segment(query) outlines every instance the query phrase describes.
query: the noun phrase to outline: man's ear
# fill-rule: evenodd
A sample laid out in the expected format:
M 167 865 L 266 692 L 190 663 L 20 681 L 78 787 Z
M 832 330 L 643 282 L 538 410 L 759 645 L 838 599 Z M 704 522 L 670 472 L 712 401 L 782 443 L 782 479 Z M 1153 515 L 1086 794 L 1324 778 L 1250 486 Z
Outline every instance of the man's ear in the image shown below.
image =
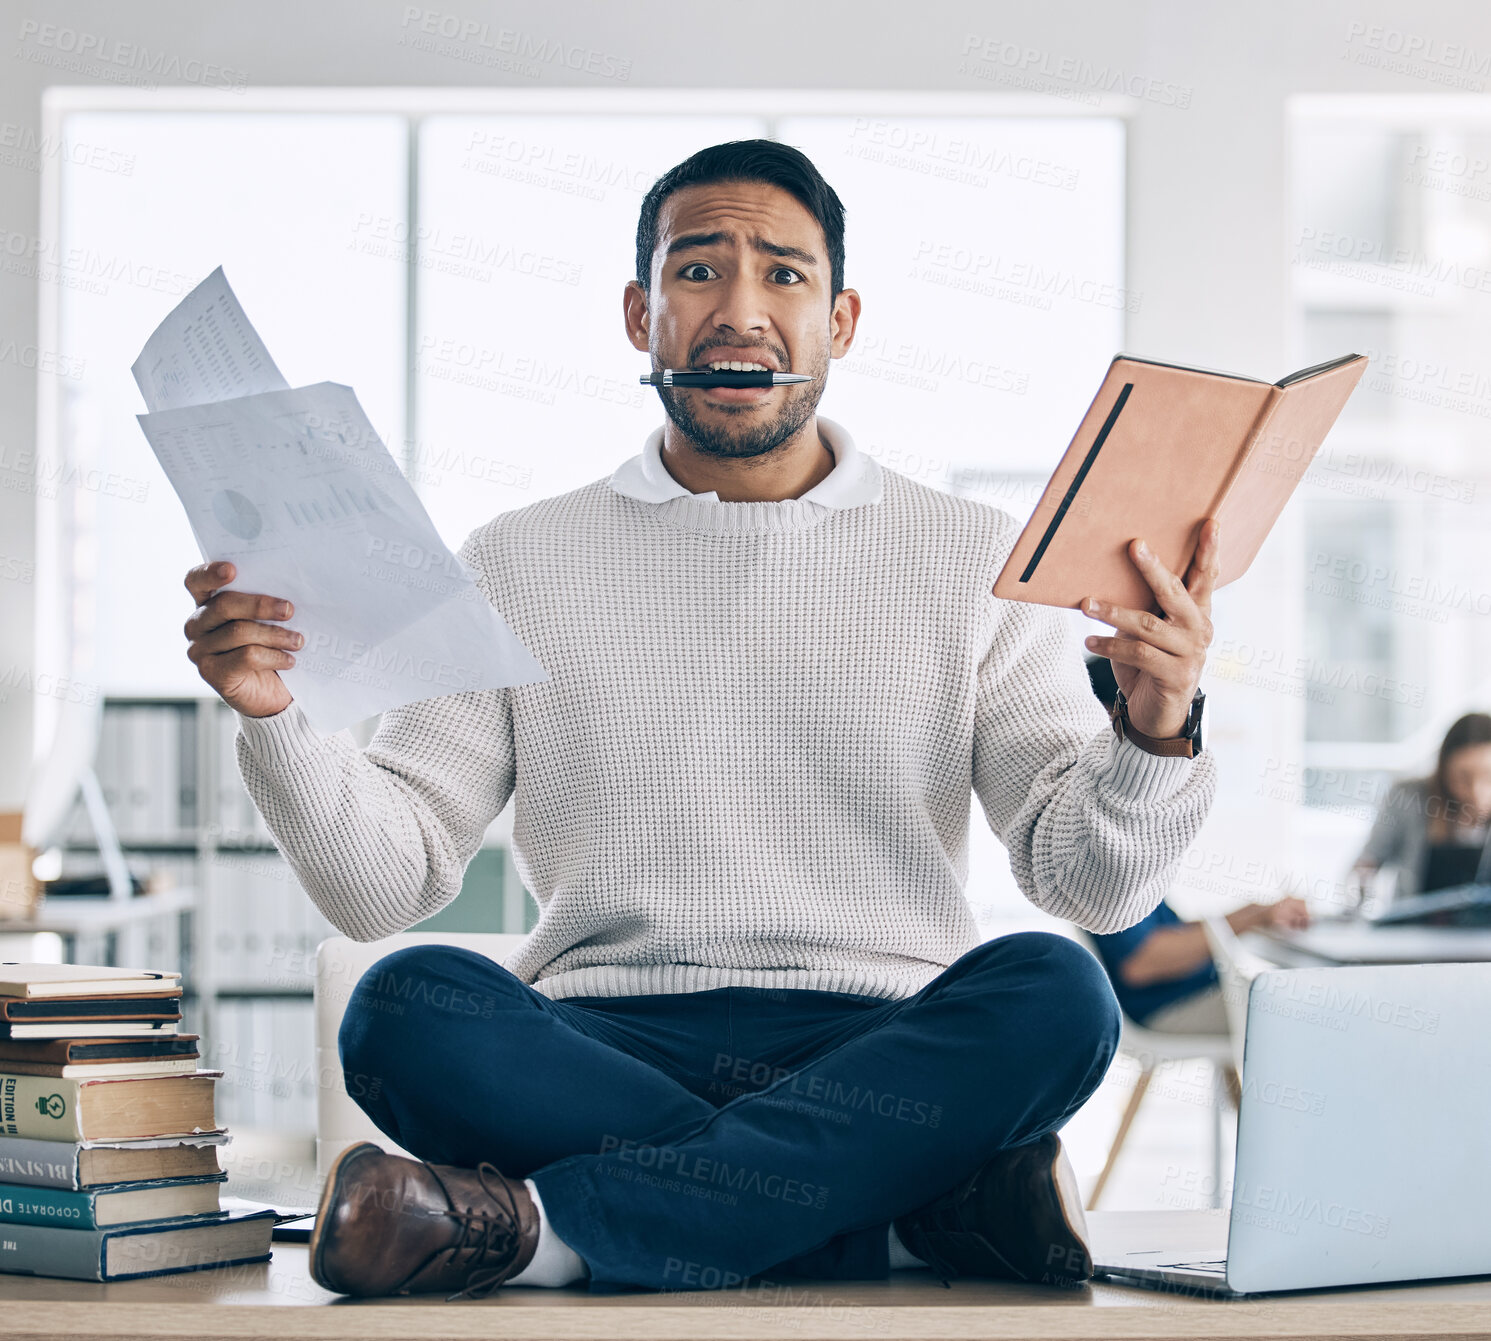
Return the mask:
M 647 296 L 637 280 L 629 280 L 625 286 L 623 296 L 624 318 L 627 336 L 635 349 L 644 353 L 649 351 L 650 315 Z
M 836 298 L 830 314 L 830 357 L 835 358 L 843 357 L 851 347 L 856 331 L 861 309 L 861 300 L 857 290 L 845 287 Z

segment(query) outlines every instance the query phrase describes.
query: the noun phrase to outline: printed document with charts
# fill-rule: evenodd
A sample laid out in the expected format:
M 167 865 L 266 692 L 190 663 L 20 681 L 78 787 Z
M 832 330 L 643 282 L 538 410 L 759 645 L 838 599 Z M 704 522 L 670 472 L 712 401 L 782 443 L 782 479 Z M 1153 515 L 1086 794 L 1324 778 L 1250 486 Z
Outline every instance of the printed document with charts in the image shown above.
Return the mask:
M 478 588 L 468 567 L 447 548 L 413 490 L 374 430 L 350 388 L 330 382 L 290 389 L 218 269 L 183 299 L 152 334 L 132 370 L 149 410 L 137 420 L 182 503 L 205 561 L 230 560 L 238 570 L 230 589 L 281 597 L 294 603 L 291 626 L 306 639 L 281 678 L 314 727 L 327 734 L 394 707 L 449 694 L 546 681 L 551 679 Z

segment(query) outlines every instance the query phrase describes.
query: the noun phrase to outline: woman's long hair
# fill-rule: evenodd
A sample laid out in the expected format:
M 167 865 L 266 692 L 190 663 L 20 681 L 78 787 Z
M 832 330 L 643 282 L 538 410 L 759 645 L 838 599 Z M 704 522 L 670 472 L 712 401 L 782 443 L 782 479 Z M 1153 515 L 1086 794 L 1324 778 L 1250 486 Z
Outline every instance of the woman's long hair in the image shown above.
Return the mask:
M 1491 713 L 1471 712 L 1462 716 L 1449 727 L 1440 746 L 1436 768 L 1428 780 L 1430 784 L 1427 808 L 1428 816 L 1427 830 L 1430 842 L 1439 843 L 1447 840 L 1465 805 L 1451 794 L 1446 778 L 1449 761 L 1454 754 L 1463 748 L 1491 743 Z

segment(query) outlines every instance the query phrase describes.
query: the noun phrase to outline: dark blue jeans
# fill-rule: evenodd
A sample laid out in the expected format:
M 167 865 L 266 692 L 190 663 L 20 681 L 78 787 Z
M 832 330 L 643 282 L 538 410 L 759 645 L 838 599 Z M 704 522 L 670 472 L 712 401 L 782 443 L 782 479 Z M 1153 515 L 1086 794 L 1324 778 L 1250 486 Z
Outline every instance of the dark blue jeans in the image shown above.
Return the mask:
M 550 1000 L 480 954 L 441 945 L 401 949 L 380 960 L 358 981 L 338 1039 L 348 1092 L 387 1136 L 424 1161 L 470 1167 L 487 1160 L 509 1177 L 532 1177 L 554 1230 L 587 1262 L 592 1290 L 725 1288 L 756 1278 L 884 1279 L 888 1274 L 887 1223 L 955 1186 L 995 1153 L 1061 1128 L 1100 1083 L 1116 1049 L 1120 1015 L 1107 976 L 1087 949 L 1054 934 L 1028 931 L 989 941 L 966 953 L 914 996 L 896 1000 L 832 992 L 731 987 L 684 994 Z

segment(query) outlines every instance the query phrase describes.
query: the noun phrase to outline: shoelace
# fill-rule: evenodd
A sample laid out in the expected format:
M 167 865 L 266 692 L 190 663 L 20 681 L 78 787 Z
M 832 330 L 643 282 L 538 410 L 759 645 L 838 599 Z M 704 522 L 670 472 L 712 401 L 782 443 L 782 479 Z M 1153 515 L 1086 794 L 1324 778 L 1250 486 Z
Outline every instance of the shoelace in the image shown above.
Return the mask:
M 501 1180 L 500 1170 L 488 1162 L 482 1161 L 476 1170 L 481 1187 L 493 1201 L 507 1205 L 495 1215 L 456 1210 L 456 1203 L 444 1181 L 432 1166 L 430 1170 L 440 1184 L 450 1206 L 450 1216 L 461 1222 L 461 1235 L 457 1242 L 443 1251 L 450 1252 L 450 1265 L 456 1265 L 462 1253 L 469 1254 L 465 1266 L 473 1266 L 488 1253 L 499 1253 L 505 1260 L 504 1265 L 471 1273 L 464 1288 L 446 1297 L 449 1303 L 465 1298 L 482 1299 L 507 1278 L 521 1237 L 521 1221 L 516 1200 L 504 1182 L 494 1186 L 488 1181 L 488 1173 Z
M 907 1227 L 911 1241 L 906 1243 L 906 1234 L 901 1235 L 907 1249 L 931 1268 L 938 1277 L 944 1288 L 951 1288 L 950 1281 L 958 1277 L 961 1273 L 932 1247 L 928 1233 L 919 1222 L 914 1221 Z
M 907 1227 L 915 1243 L 908 1241 L 906 1235 L 901 1235 L 909 1251 L 926 1262 L 937 1275 L 945 1288 L 950 1288 L 949 1280 L 958 1278 L 962 1273 L 932 1247 L 932 1235 L 936 1233 L 952 1234 L 976 1238 L 984 1250 L 1002 1266 L 1011 1280 L 1028 1280 L 1026 1274 L 1019 1270 L 971 1223 L 966 1207 L 975 1190 L 976 1184 L 972 1182 L 945 1197 L 933 1208 L 923 1213 Z M 927 1221 L 931 1221 L 932 1229 L 927 1228 Z

